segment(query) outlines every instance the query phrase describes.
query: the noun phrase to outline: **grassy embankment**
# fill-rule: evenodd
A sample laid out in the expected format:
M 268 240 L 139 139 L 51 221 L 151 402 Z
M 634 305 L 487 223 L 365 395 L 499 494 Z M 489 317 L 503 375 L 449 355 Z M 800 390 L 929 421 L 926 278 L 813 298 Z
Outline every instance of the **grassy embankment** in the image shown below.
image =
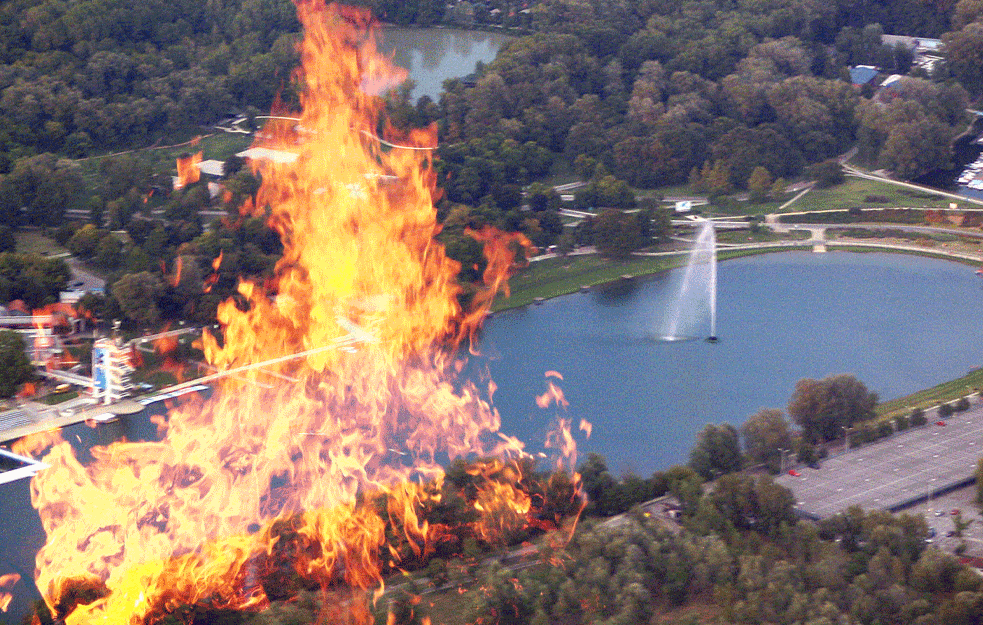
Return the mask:
M 671 256 L 640 256 L 624 261 L 610 261 L 593 254 L 551 258 L 533 263 L 510 279 L 511 297 L 498 297 L 491 310 L 496 311 L 528 305 L 539 299 L 548 299 L 577 292 L 583 287 L 590 287 L 622 280 L 626 275 L 635 278 L 654 274 L 680 266 L 685 262 L 685 255 L 681 253 Z M 720 260 L 780 251 L 786 248 L 776 246 L 742 250 L 722 250 L 717 254 Z
M 876 413 L 878 419 L 888 419 L 897 416 L 910 414 L 911 410 L 915 408 L 928 408 L 963 397 L 983 387 L 983 368 L 976 369 L 961 377 L 906 396 L 877 404 Z M 932 357 L 929 353 L 924 357 Z
M 785 209 L 786 212 L 825 210 L 841 210 L 853 208 L 905 207 L 916 208 L 947 208 L 952 200 L 942 196 L 882 182 L 860 178 L 848 177 L 842 184 L 830 188 L 819 190 L 815 189 L 805 194 Z

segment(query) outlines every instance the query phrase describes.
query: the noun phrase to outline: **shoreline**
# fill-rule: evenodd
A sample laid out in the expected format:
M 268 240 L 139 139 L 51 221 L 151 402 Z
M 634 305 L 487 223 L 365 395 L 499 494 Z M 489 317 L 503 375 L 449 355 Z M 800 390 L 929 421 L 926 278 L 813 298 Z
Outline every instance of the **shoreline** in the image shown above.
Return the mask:
M 571 275 L 566 278 L 548 279 L 527 288 L 512 288 L 513 295 L 506 297 L 496 297 L 488 314 L 494 314 L 581 292 L 586 289 L 613 284 L 628 278 L 634 279 L 655 276 L 683 265 L 686 251 L 667 252 L 634 252 L 630 261 L 603 261 L 606 265 Z M 884 252 L 905 255 L 916 255 L 942 259 L 969 265 L 983 264 L 983 256 L 899 243 L 877 243 L 858 240 L 825 241 L 829 251 L 842 251 L 852 253 Z M 718 261 L 722 261 L 756 255 L 797 251 L 813 247 L 813 242 L 808 240 L 773 242 L 730 246 L 718 249 Z M 542 257 L 530 260 L 530 268 L 535 263 L 566 258 L 571 264 L 576 257 L 600 258 L 595 251 L 565 257 L 557 256 Z M 653 262 L 651 270 L 644 270 L 646 263 L 639 260 L 646 259 L 667 259 L 661 267 Z M 589 278 L 577 287 L 571 284 L 570 279 L 579 277 Z M 643 268 L 641 272 L 624 272 L 632 268 Z M 598 280 L 590 279 L 590 275 L 603 276 Z M 523 291 L 543 293 L 539 295 L 529 295 Z
M 900 397 L 878 402 L 875 418 L 876 422 L 910 412 L 914 408 L 930 409 L 939 405 L 956 399 L 983 387 L 983 365 L 963 374 L 946 380 L 931 387 L 921 389 Z M 851 240 L 847 241 L 826 241 L 829 251 L 816 253 L 846 252 L 851 253 L 888 253 L 904 255 L 913 255 L 955 262 L 969 266 L 979 266 L 983 261 L 980 255 L 967 254 L 963 252 L 896 243 L 872 243 Z M 718 251 L 718 261 L 765 254 L 812 250 L 812 241 L 789 241 L 784 243 L 762 243 L 724 248 Z M 546 300 L 575 294 L 583 291 L 584 287 L 559 290 L 539 300 L 534 300 L 528 296 L 514 300 L 497 298 L 488 316 L 540 303 Z M 637 253 L 633 257 L 660 257 L 673 259 L 662 266 L 648 272 L 631 275 L 629 279 L 647 279 L 683 265 L 686 252 Z M 618 283 L 629 276 L 619 275 L 585 285 L 589 289 Z M 609 262 L 610 268 L 615 272 L 627 267 L 631 261 L 620 263 Z M 548 287 L 550 283 L 564 283 L 555 279 L 536 286 L 540 288 Z M 534 262 L 552 259 L 544 258 Z M 589 255 L 596 257 L 596 252 Z

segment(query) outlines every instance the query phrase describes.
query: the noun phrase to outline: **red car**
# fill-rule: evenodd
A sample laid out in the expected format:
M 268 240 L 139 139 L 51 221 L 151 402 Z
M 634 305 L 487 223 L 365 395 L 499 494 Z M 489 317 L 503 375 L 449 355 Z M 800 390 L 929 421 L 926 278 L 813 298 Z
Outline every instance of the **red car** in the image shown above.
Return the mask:
M 794 477 L 800 477 L 801 475 L 799 472 L 794 469 L 792 469 L 788 471 L 789 475 L 793 476 Z
M 942 427 L 946 426 L 946 422 L 942 420 L 940 420 L 936 422 L 936 425 Z

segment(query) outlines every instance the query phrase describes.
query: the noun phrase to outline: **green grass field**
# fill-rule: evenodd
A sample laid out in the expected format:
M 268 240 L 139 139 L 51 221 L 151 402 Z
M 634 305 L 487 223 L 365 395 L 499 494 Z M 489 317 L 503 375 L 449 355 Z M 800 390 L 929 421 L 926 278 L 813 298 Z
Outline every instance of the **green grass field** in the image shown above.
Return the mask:
M 813 189 L 785 208 L 783 212 L 793 212 L 819 210 L 846 209 L 861 207 L 895 207 L 940 208 L 948 207 L 951 200 L 942 196 L 934 195 L 886 183 L 859 178 L 847 177 L 844 183 L 828 189 Z M 870 196 L 879 196 L 885 200 L 876 202 L 864 200 Z
M 641 257 L 624 261 L 609 261 L 593 254 L 572 256 L 565 258 L 558 257 L 537 262 L 522 270 L 510 280 L 511 296 L 496 299 L 492 310 L 501 310 L 531 304 L 538 298 L 546 299 L 576 292 L 583 286 L 592 286 L 621 279 L 625 275 L 638 276 L 659 272 L 681 264 L 683 256 L 667 257 Z
M 203 137 L 197 145 L 180 145 L 176 147 L 150 147 L 134 150 L 133 154 L 146 159 L 153 171 L 176 173 L 176 160 L 179 155 L 201 151 L 203 160 L 226 160 L 237 153 L 246 149 L 252 144 L 253 139 L 252 135 L 217 132 L 211 135 Z M 99 169 L 100 163 L 103 159 L 112 157 L 112 155 L 104 155 L 76 161 L 88 189 L 96 189 L 100 183 Z M 182 143 L 179 139 L 176 143 Z
M 883 419 L 892 418 L 896 416 L 909 414 L 914 407 L 927 408 L 965 396 L 983 387 L 983 369 L 976 369 L 961 377 L 915 393 L 896 399 L 880 403 L 876 409 L 877 417 Z
M 69 253 L 66 249 L 60 246 L 51 238 L 45 235 L 42 231 L 38 230 L 20 229 L 14 232 L 17 243 L 16 251 L 19 253 L 29 253 L 38 254 L 44 256 L 49 256 Z
M 511 297 L 498 296 L 492 307 L 493 312 L 533 304 L 538 298 L 547 299 L 576 292 L 582 288 L 616 282 L 628 276 L 636 278 L 661 272 L 682 265 L 686 259 L 685 253 L 671 256 L 640 256 L 624 261 L 606 260 L 595 254 L 571 256 L 566 258 L 559 257 L 536 262 L 518 272 L 509 282 L 511 290 Z M 788 248 L 778 246 L 745 250 L 722 250 L 717 254 L 720 260 L 780 251 Z

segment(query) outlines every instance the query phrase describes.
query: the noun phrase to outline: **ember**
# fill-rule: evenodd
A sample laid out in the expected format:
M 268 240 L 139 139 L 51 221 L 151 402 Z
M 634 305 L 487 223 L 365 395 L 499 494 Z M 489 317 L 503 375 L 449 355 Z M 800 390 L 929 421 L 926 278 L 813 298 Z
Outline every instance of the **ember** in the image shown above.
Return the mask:
M 44 461 L 52 467 L 35 478 L 31 492 L 48 537 L 37 559 L 38 583 L 51 607 L 67 605 L 61 600 L 72 579 L 98 580 L 98 588 L 67 615 L 67 622 L 148 623 L 182 610 L 260 609 L 273 600 L 304 590 L 349 588 L 350 598 L 337 601 L 330 618 L 367 621 L 366 590 L 381 593 L 384 575 L 471 540 L 495 541 L 529 527 L 554 528 L 566 512 L 579 510 L 575 481 L 537 485 L 521 442 L 499 432 L 500 418 L 490 402 L 490 392 L 461 377 L 460 344 L 474 332 L 514 263 L 507 251 L 526 242 L 490 230 L 474 235 L 486 244 L 490 268 L 475 310 L 460 309 L 457 265 L 432 238 L 440 230 L 433 210 L 434 174 L 429 150 L 393 149 L 389 146 L 432 147 L 436 131 L 415 131 L 406 136 L 376 138 L 380 99 L 361 86 L 394 83 L 399 74 L 375 53 L 366 13 L 305 1 L 297 4 L 306 35 L 302 47 L 303 112 L 283 115 L 300 121 L 271 120 L 264 147 L 296 153 L 298 158 L 266 163 L 254 214 L 266 216 L 285 244 L 274 288 L 242 281 L 238 301 L 219 306 L 222 339 L 206 334 L 201 347 L 214 370 L 237 372 L 217 380 L 212 398 L 188 401 L 169 412 L 160 443 L 123 442 L 92 450 L 94 462 L 82 466 L 66 442 L 53 443 Z M 568 420 L 549 440 L 561 458 L 573 458 Z M 430 521 L 452 498 L 468 515 L 446 515 L 454 523 Z M 559 389 L 551 382 L 549 395 L 561 405 Z

